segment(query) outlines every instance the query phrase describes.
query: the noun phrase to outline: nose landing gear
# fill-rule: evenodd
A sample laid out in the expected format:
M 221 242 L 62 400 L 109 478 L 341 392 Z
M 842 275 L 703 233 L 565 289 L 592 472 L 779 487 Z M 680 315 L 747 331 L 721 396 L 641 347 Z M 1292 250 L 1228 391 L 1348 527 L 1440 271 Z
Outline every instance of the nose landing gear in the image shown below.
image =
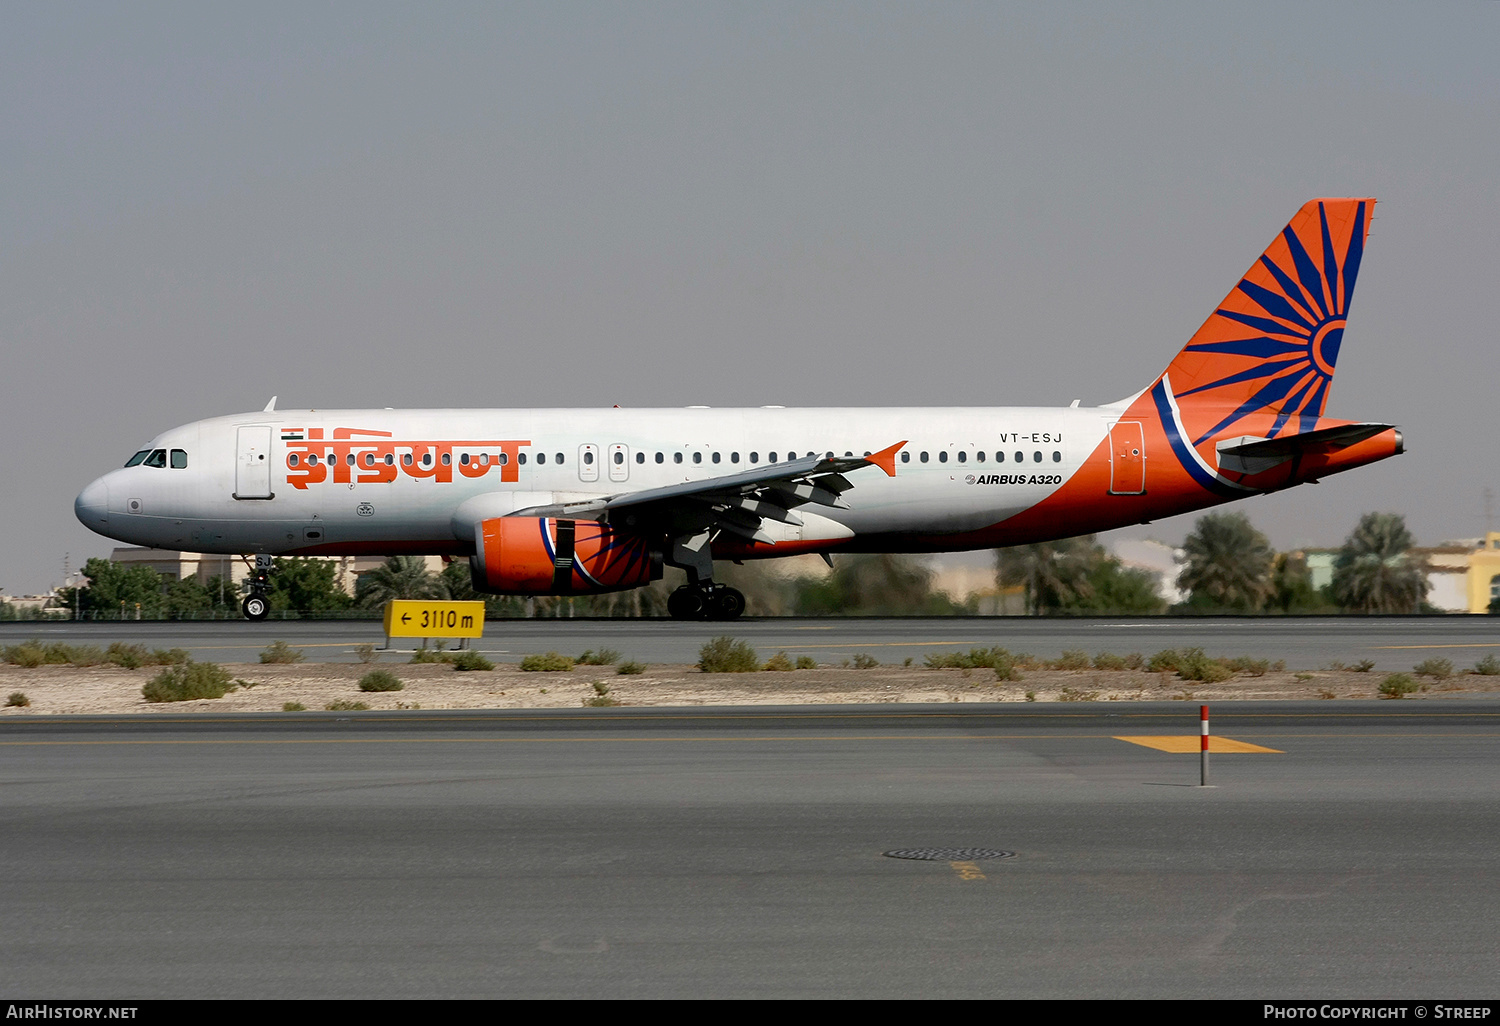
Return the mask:
M 269 588 L 269 577 L 274 565 L 271 555 L 257 554 L 255 558 L 254 569 L 246 581 L 246 586 L 249 592 L 242 602 L 242 613 L 246 619 L 253 621 L 262 621 L 267 618 L 269 611 L 269 602 L 267 596 Z

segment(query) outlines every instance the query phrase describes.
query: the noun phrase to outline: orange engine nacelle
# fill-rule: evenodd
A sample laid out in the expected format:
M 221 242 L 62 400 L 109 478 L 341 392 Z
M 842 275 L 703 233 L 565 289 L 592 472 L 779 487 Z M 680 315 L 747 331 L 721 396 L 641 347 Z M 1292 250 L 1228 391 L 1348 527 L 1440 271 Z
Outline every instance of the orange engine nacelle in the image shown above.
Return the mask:
M 628 589 L 645 585 L 662 577 L 662 555 L 643 538 L 593 521 L 526 517 L 484 519 L 476 527 L 476 553 L 471 559 L 471 573 L 476 589 L 492 593 L 542 595 L 583 594 Z

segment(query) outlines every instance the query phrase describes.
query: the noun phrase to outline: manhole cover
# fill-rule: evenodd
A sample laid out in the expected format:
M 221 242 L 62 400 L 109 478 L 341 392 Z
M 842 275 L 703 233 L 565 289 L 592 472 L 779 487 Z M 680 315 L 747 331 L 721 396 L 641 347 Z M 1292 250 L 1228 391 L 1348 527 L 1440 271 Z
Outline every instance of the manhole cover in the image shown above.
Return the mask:
M 1006 859 L 1015 857 L 1015 852 L 986 848 L 909 848 L 883 852 L 883 856 L 901 859 L 938 861 L 972 861 L 988 859 Z

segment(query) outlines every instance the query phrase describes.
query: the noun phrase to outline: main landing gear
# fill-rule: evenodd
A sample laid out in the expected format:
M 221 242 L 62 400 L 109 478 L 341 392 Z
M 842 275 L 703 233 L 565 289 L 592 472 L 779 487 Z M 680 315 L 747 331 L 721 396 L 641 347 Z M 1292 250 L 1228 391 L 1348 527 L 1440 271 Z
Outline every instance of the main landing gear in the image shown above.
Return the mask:
M 254 569 L 246 581 L 248 592 L 242 603 L 242 612 L 245 618 L 252 621 L 264 621 L 269 614 L 269 602 L 267 596 L 269 588 L 269 576 L 273 567 L 271 555 L 257 554 L 255 558 Z
M 669 596 L 667 606 L 669 614 L 676 619 L 732 620 L 738 618 L 745 610 L 745 598 L 739 590 L 723 584 L 712 584 L 707 587 L 684 586 L 677 589 Z

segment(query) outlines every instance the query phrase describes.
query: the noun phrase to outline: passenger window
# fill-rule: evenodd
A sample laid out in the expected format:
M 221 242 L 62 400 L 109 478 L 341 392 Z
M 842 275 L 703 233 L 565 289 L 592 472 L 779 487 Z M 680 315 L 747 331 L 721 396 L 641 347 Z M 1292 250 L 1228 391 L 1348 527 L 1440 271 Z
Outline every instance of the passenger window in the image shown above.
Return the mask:
M 1062 458 L 1060 451 L 1054 451 L 1052 455 L 1053 462 L 1061 462 Z
M 639 464 L 643 464 L 645 461 L 645 454 L 639 451 L 635 454 L 636 462 Z
M 739 462 L 740 454 L 737 452 L 732 452 L 730 456 L 730 461 L 732 464 L 736 464 Z
M 981 450 L 976 452 L 976 461 L 981 463 L 985 461 L 985 452 Z
M 141 464 L 150 453 L 150 450 L 141 450 L 133 455 L 124 466 L 127 467 L 132 467 Z
M 938 461 L 941 463 L 946 463 L 948 460 L 948 454 L 946 450 L 938 452 Z
M 922 451 L 919 456 L 919 461 L 926 464 L 929 460 L 929 455 L 927 451 Z
M 546 453 L 538 453 L 536 456 L 536 461 L 538 465 L 544 465 L 547 460 Z
M 683 457 L 682 453 L 678 452 L 673 454 L 673 462 L 676 464 L 681 464 L 683 461 Z
M 152 451 L 144 462 L 145 466 L 156 468 L 166 468 L 166 449 L 158 449 Z
M 1041 451 L 1034 451 L 1034 462 L 1040 463 L 1043 459 L 1043 455 Z
M 693 452 L 693 464 L 701 464 L 702 460 L 702 452 Z
M 959 463 L 963 463 L 967 462 L 967 455 L 965 451 L 959 451 L 957 454 L 957 460 Z
M 721 460 L 721 456 L 719 452 L 714 452 L 711 457 L 714 464 L 718 464 Z
M 316 466 L 319 461 L 318 454 L 314 453 L 309 453 L 307 456 L 307 462 L 309 465 Z
M 384 457 L 384 461 L 387 466 L 390 466 L 394 465 L 394 454 L 387 453 Z
M 624 453 L 617 451 L 613 455 L 615 465 L 622 465 L 624 462 Z
M 847 458 L 853 458 L 853 453 L 847 450 L 843 455 Z M 830 458 L 832 455 L 830 452 Z M 867 452 L 866 455 L 870 455 Z
M 466 453 L 462 453 L 460 456 L 460 465 L 465 466 L 469 465 L 469 455 Z
M 297 453 L 293 452 L 288 455 L 288 464 L 290 467 L 294 467 L 298 466 L 300 459 Z
M 661 452 L 657 452 L 655 455 L 655 462 L 658 464 L 662 464 L 664 461 L 664 454 Z
M 364 457 L 364 463 L 366 467 L 373 467 L 375 464 L 375 454 L 371 453 L 366 453 Z M 463 462 L 467 463 L 468 459 L 468 455 L 464 453 Z
M 441 461 L 444 466 L 451 465 L 451 454 L 447 453 L 443 453 L 441 457 Z M 352 464 L 352 456 L 350 461 Z
M 752 451 L 749 455 L 749 462 L 752 464 L 757 464 L 759 461 L 759 456 L 758 452 Z
M 795 451 L 789 451 L 786 457 L 788 461 L 795 461 L 797 457 Z
M 910 452 L 904 451 L 901 454 L 901 462 L 905 463 L 909 463 L 911 456 Z
M 178 449 L 172 449 L 170 456 L 172 469 L 184 469 L 188 466 L 187 454 L 184 450 Z
M 1002 451 L 997 451 L 995 454 L 995 461 L 999 463 L 1005 462 L 1005 453 Z
M 1016 451 L 1014 454 L 1014 458 L 1016 462 L 1020 463 L 1024 463 L 1024 453 L 1020 451 Z
M 564 464 L 564 453 L 557 453 L 555 456 L 555 463 L 559 465 Z M 589 462 L 592 462 L 592 454 L 589 454 Z
M 502 451 L 497 458 L 498 465 L 504 466 L 508 465 L 509 459 L 508 454 Z M 525 454 L 519 454 L 518 459 L 521 463 L 525 463 Z M 482 457 L 485 462 L 488 463 L 488 454 Z
M 432 454 L 430 453 L 424 453 L 422 457 L 422 463 L 424 467 L 432 465 Z
M 593 452 L 586 451 L 583 456 L 584 465 L 592 465 L 593 461 Z M 541 462 L 543 458 L 539 455 L 539 462 Z
M 411 452 L 402 453 L 402 464 L 405 466 L 411 466 L 413 462 L 413 458 Z
M 518 454 L 517 459 L 519 465 L 526 465 L 529 456 L 523 452 Z M 504 455 L 502 454 L 502 460 Z

